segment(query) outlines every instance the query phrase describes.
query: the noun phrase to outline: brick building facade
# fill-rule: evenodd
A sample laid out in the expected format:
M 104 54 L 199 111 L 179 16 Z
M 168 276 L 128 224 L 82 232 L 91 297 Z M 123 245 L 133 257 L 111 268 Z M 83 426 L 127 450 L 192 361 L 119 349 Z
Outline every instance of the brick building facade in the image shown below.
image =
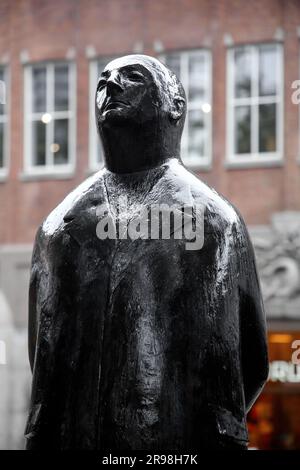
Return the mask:
M 191 119 L 191 129 L 187 135 L 196 137 L 194 142 L 208 142 L 209 149 L 205 163 L 193 159 L 192 169 L 205 181 L 227 197 L 241 212 L 250 228 L 257 250 L 270 328 L 275 331 L 299 330 L 300 236 L 298 231 L 300 207 L 299 108 L 292 100 L 292 83 L 300 77 L 300 1 L 293 0 L 65 0 L 49 2 L 42 0 L 0 0 L 0 67 L 5 75 L 6 99 L 3 122 L 3 162 L 0 166 L 0 286 L 12 311 L 13 328 L 21 333 L 26 327 L 28 272 L 32 245 L 37 228 L 44 218 L 68 192 L 95 170 L 95 160 L 91 157 L 95 152 L 95 140 L 91 98 L 99 63 L 107 58 L 137 52 L 158 56 L 167 61 L 179 57 L 182 75 L 188 80 L 189 66 L 184 74 L 184 64 L 192 63 L 193 51 L 199 52 L 199 59 L 206 71 L 206 101 L 199 104 L 203 119 L 200 124 Z M 59 63 L 69 66 L 68 110 L 58 111 L 51 131 L 39 135 L 35 123 L 39 118 L 31 108 L 30 124 L 26 125 L 33 88 L 25 81 L 44 74 L 47 92 L 51 78 L 62 77 Z M 54 165 L 56 144 L 52 139 L 57 120 L 63 121 L 73 128 L 69 144 L 67 165 Z M 39 171 L 28 164 L 38 134 L 51 148 L 44 159 L 52 163 Z M 250 68 L 249 76 L 239 77 L 239 62 Z M 41 119 L 46 127 L 49 114 L 46 104 Z M 232 155 L 232 148 L 239 146 L 239 159 Z M 294 238 L 287 251 L 285 241 L 290 238 L 290 230 Z M 50 90 L 46 102 L 56 100 Z M 192 125 L 200 134 L 192 134 Z M 42 152 L 37 150 L 39 158 L 43 160 Z M 283 263 L 278 263 L 278 252 Z M 278 295 L 283 284 L 286 288 Z

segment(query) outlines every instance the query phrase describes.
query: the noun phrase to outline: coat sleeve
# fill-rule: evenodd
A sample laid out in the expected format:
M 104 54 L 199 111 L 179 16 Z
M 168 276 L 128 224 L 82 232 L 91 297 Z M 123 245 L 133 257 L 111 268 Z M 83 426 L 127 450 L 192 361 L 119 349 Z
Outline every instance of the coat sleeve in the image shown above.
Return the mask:
M 260 393 L 268 377 L 268 355 L 267 346 L 266 323 L 263 303 L 257 270 L 254 251 L 248 232 L 243 221 L 241 221 L 241 243 L 238 254 L 240 262 L 240 281 L 239 285 L 240 289 L 240 322 L 241 344 L 241 355 L 246 411 L 249 411 Z
M 29 359 L 31 370 L 33 371 L 38 330 L 39 320 L 39 289 L 41 276 L 42 264 L 41 254 L 42 232 L 41 227 L 37 233 L 33 250 L 30 276 L 29 293 L 29 310 L 28 333 L 28 339 Z

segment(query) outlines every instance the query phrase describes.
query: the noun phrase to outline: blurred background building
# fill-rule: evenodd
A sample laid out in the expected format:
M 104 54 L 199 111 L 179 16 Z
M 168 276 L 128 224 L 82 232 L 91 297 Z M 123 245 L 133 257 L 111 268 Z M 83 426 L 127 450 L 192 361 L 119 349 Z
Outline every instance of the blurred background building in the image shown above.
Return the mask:
M 0 321 L 0 448 L 21 448 L 30 384 L 26 341 L 28 284 L 31 253 L 36 230 L 45 217 L 69 191 L 102 165 L 102 150 L 97 138 L 94 117 L 94 97 L 97 77 L 110 58 L 130 53 L 145 53 L 159 57 L 181 77 L 188 97 L 188 114 L 182 142 L 182 153 L 185 164 L 237 206 L 247 222 L 256 251 L 268 322 L 271 371 L 267 386 L 249 416 L 250 445 L 259 448 L 300 449 L 300 367 L 292 363 L 292 342 L 300 337 L 300 188 L 299 105 L 292 102 L 293 82 L 300 78 L 300 1 L 295 0 L 54 0 L 0 0 Z

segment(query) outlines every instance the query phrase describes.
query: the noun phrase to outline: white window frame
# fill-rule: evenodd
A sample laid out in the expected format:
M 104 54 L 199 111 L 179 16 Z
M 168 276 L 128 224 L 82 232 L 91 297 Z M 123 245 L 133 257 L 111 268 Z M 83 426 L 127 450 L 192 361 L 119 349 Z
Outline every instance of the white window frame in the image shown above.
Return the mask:
M 95 118 L 95 94 L 98 78 L 98 61 L 106 58 L 108 63 L 114 57 L 98 57 L 90 62 L 90 81 L 89 85 L 90 89 L 89 118 L 89 163 L 90 171 L 97 171 L 105 162 L 97 162 L 97 139 L 99 139 L 97 132 Z M 208 152 L 207 156 L 199 157 L 199 162 L 190 161 L 190 163 L 186 157 L 184 163 L 189 167 L 195 169 L 211 169 L 212 153 L 212 111 L 206 115 L 206 120 L 208 127 L 208 140 L 207 144 Z M 187 58 L 190 54 L 202 52 L 207 54 L 208 72 L 206 77 L 207 85 L 207 95 L 209 103 L 212 105 L 212 62 L 211 51 L 207 49 L 201 48 L 202 49 L 197 49 L 181 51 L 170 51 L 165 53 L 179 53 L 184 64 L 187 64 Z M 185 126 L 182 137 L 182 148 L 184 148 L 187 137 L 187 126 Z M 203 103 L 199 101 L 197 103 L 193 103 L 193 107 L 188 109 L 198 109 Z M 183 79 L 179 77 L 183 83 L 185 90 L 188 77 L 186 75 Z M 161 55 L 159 58 L 163 63 L 165 59 L 165 55 Z
M 99 58 L 90 61 L 89 70 L 89 168 L 91 172 L 99 170 L 102 162 L 98 162 L 97 155 L 97 148 L 98 150 L 97 141 L 98 136 L 97 132 L 95 112 L 95 102 L 96 90 L 98 79 L 98 64 Z
M 187 101 L 187 110 L 199 109 L 204 103 L 209 103 L 211 107 L 211 111 L 205 115 L 205 123 L 208 128 L 207 133 L 208 137 L 207 144 L 207 155 L 203 156 L 199 156 L 199 161 L 195 162 L 195 160 L 189 159 L 187 154 L 188 152 L 188 124 L 187 126 L 188 112 L 186 116 L 186 120 L 182 136 L 181 149 L 181 155 L 185 165 L 190 168 L 193 169 L 207 170 L 211 168 L 212 162 L 212 124 L 213 120 L 212 116 L 213 112 L 212 93 L 212 55 L 210 50 L 205 48 L 196 48 L 198 49 L 165 51 L 165 53 L 158 58 L 164 63 L 165 63 L 167 55 L 176 54 L 180 54 L 180 64 L 181 76 L 179 78 L 185 90 Z M 207 93 L 206 100 L 204 101 L 200 100 L 189 104 L 189 95 L 188 97 L 189 90 L 188 86 L 189 82 L 188 78 L 188 58 L 194 54 L 198 54 L 200 52 L 206 55 L 207 67 L 207 73 L 205 78 Z
M 227 130 L 226 134 L 227 138 L 226 153 L 226 166 L 231 167 L 248 167 L 271 166 L 283 163 L 283 127 L 284 105 L 284 78 L 283 55 L 283 47 L 281 43 L 267 42 L 266 43 L 250 44 L 233 47 L 227 50 L 227 113 Z M 276 103 L 276 152 L 259 152 L 258 150 L 252 153 L 238 154 L 234 153 L 235 138 L 234 121 L 234 108 L 238 105 L 249 105 L 251 114 L 251 147 L 258 148 L 259 135 L 258 109 L 260 104 L 271 104 Z M 277 49 L 277 67 L 276 74 L 279 85 L 276 96 L 259 96 L 258 93 L 258 55 L 259 47 L 264 45 L 274 45 Z M 234 52 L 239 49 L 249 50 L 252 55 L 252 62 L 254 66 L 251 71 L 251 82 L 254 89 L 250 97 L 234 98 L 235 82 Z
M 64 61 L 49 61 L 45 62 L 38 62 L 24 66 L 24 176 L 50 176 L 73 175 L 75 170 L 76 156 L 76 70 L 74 62 Z M 53 164 L 53 155 L 50 150 L 50 146 L 53 139 L 53 131 L 46 133 L 46 164 L 38 166 L 33 164 L 32 159 L 32 122 L 38 118 L 41 118 L 44 113 L 49 113 L 53 115 L 53 121 L 58 118 L 64 119 L 68 118 L 69 122 L 68 149 L 68 163 L 64 164 Z M 69 85 L 68 89 L 69 95 L 69 111 L 55 111 L 49 108 L 51 103 L 53 104 L 54 100 L 53 93 L 54 87 L 49 86 L 49 83 L 54 83 L 54 67 L 57 65 L 68 65 L 69 69 Z M 32 92 L 32 73 L 33 67 L 46 66 L 46 110 L 43 112 L 32 112 L 32 105 L 33 101 Z
M 298 104 L 297 102 L 298 110 L 298 148 L 296 160 L 299 165 L 300 165 L 300 101 Z M 298 64 L 299 78 L 300 76 L 300 53 L 298 53 L 299 62 Z M 299 94 L 298 92 L 299 88 L 297 85 L 297 89 L 294 90 L 293 87 L 291 91 L 293 93 L 297 91 L 297 97 Z
M 7 65 L 0 65 L 4 73 L 5 93 L 5 114 L 0 116 L 0 122 L 4 124 L 4 146 L 3 165 L 0 169 L 0 181 L 6 180 L 9 170 L 9 137 L 10 115 L 10 102 L 9 97 L 10 93 L 9 92 L 10 88 L 9 71 Z
M 97 158 L 98 142 L 100 138 L 98 134 L 96 123 L 95 108 L 95 102 L 96 90 L 99 78 L 98 73 L 98 63 L 102 60 L 108 63 L 116 57 L 112 56 L 98 56 L 90 61 L 89 72 L 89 172 L 95 172 L 102 168 L 104 164 L 103 154 L 100 163 Z

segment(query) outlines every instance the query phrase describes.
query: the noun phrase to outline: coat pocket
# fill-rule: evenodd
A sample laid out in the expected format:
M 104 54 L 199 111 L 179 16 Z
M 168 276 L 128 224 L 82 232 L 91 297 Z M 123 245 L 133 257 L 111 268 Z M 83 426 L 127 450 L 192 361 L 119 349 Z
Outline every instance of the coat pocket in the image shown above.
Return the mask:
M 248 436 L 246 420 L 245 418 L 239 419 L 229 410 L 221 407 L 214 407 L 214 412 L 216 420 L 217 431 L 221 436 L 229 438 L 242 443 L 248 443 Z
M 40 421 L 42 405 L 40 404 L 32 405 L 29 415 L 27 423 L 25 430 L 25 438 L 28 439 L 32 438 L 35 435 L 39 425 Z

